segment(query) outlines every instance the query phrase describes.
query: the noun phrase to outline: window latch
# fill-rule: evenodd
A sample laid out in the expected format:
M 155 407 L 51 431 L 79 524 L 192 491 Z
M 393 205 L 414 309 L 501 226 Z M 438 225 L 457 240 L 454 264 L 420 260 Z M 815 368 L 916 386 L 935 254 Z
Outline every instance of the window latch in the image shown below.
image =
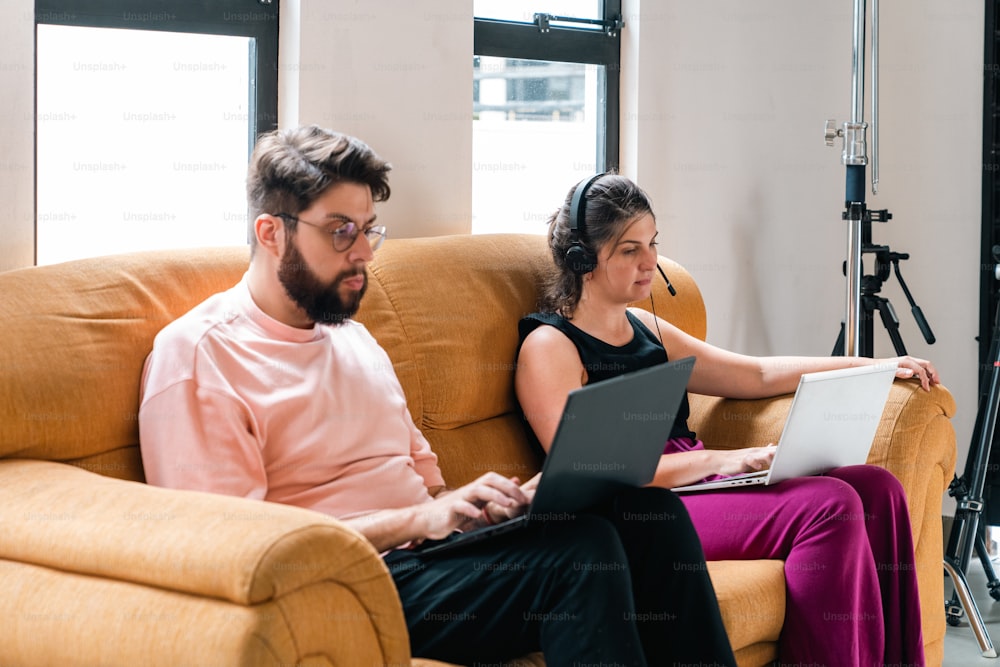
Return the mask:
M 538 28 L 540 33 L 547 33 L 551 31 L 551 22 L 571 23 L 600 26 L 608 37 L 616 37 L 624 26 L 624 22 L 619 14 L 609 19 L 592 19 L 560 16 L 544 13 L 535 13 L 533 17 L 533 22 Z

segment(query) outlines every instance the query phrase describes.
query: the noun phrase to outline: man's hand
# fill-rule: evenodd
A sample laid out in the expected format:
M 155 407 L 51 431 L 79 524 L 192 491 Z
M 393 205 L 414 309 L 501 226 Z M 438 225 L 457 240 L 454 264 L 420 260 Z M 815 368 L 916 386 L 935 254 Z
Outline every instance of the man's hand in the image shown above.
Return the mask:
M 483 475 L 471 483 L 453 490 L 445 490 L 438 493 L 432 501 L 416 507 L 421 537 L 425 539 L 442 539 L 456 530 L 463 530 L 483 524 L 483 509 L 489 504 L 495 513 L 490 516 L 509 518 L 525 511 L 537 482 L 533 480 L 525 484 L 526 490 L 519 486 L 519 481 L 516 477 L 508 479 L 496 473 L 491 472 Z
M 541 473 L 537 473 L 527 482 L 520 486 L 521 491 L 527 499 L 526 503 L 510 507 L 504 507 L 492 502 L 486 504 L 483 509 L 483 513 L 484 523 L 491 523 L 496 524 L 516 517 L 526 512 L 528 505 L 532 500 L 541 477 Z M 517 482 L 517 478 L 511 478 L 511 481 Z

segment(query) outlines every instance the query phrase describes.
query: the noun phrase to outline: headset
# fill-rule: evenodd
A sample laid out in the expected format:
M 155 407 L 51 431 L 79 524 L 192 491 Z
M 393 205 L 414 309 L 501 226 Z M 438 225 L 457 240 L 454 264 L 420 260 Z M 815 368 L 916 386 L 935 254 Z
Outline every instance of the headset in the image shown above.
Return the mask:
M 571 243 L 564 256 L 566 264 L 575 275 L 582 275 L 592 272 L 597 266 L 597 256 L 586 244 L 587 238 L 585 224 L 586 204 L 585 199 L 586 193 L 593 183 L 605 174 L 599 173 L 588 178 L 578 184 L 572 197 L 569 218 Z
M 569 217 L 571 243 L 565 254 L 565 261 L 570 270 L 577 275 L 583 275 L 593 271 L 597 265 L 597 256 L 586 244 L 586 229 L 585 224 L 586 204 L 585 195 L 594 182 L 606 174 L 598 173 L 580 182 L 575 189 L 571 202 Z M 671 296 L 676 296 L 676 290 L 657 261 L 656 268 L 662 277 Z
M 571 202 L 569 217 L 571 243 L 564 256 L 565 262 L 569 269 L 576 275 L 583 275 L 591 272 L 597 268 L 597 255 L 585 244 L 586 238 L 585 215 L 586 211 L 585 198 L 587 192 L 594 182 L 606 174 L 599 173 L 580 182 L 575 189 Z M 657 260 L 656 269 L 662 277 L 671 296 L 676 296 L 676 290 Z M 662 346 L 662 335 L 659 330 L 658 317 L 656 323 L 657 336 Z M 652 292 L 650 292 L 650 303 L 653 314 L 656 318 Z

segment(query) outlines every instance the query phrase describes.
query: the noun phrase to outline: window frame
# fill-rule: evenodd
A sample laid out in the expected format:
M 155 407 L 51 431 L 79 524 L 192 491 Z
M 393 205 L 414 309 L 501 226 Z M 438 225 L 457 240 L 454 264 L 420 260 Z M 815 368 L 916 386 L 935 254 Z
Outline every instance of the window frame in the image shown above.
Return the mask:
M 278 27 L 279 0 L 205 0 L 195 3 L 176 2 L 169 0 L 35 0 L 35 27 L 40 24 L 103 28 L 114 28 L 243 37 L 252 38 L 250 53 L 251 85 L 248 153 L 252 150 L 258 135 L 277 128 L 278 90 Z
M 543 32 L 538 24 L 474 17 L 474 56 L 488 56 L 529 60 L 554 61 L 604 66 L 606 94 L 605 116 L 603 124 L 598 118 L 598 128 L 596 164 L 603 165 L 603 170 L 618 170 L 620 162 L 620 90 L 621 26 L 615 22 L 621 21 L 621 0 L 603 0 L 602 16 L 606 25 L 616 24 L 618 29 L 580 28 L 554 23 Z M 539 0 L 540 13 L 544 11 L 544 0 Z

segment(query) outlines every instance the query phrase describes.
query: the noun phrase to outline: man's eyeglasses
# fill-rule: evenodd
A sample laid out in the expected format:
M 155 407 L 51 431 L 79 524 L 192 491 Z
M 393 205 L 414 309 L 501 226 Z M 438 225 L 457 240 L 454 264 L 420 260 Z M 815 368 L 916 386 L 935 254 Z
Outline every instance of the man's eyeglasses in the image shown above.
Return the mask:
M 386 227 L 382 225 L 373 226 L 363 230 L 355 223 L 351 221 L 347 221 L 332 230 L 328 226 L 309 222 L 288 214 L 279 213 L 275 216 L 313 227 L 325 232 L 331 236 L 334 249 L 338 252 L 344 252 L 353 246 L 359 234 L 363 234 L 373 251 L 379 248 L 386 237 Z

